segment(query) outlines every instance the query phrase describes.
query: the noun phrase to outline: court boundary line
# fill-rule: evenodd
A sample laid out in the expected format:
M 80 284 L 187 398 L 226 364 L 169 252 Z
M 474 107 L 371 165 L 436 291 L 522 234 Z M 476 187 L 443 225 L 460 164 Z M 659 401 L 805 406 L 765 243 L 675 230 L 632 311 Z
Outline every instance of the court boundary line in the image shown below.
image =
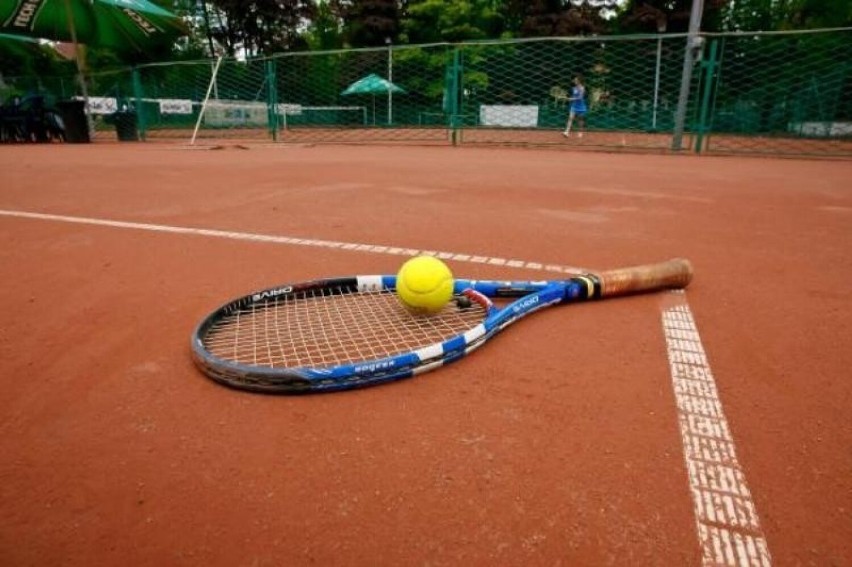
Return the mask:
M 349 243 L 317 239 L 270 235 L 244 232 L 142 223 L 21 211 L 0 210 L 0 216 L 67 222 L 71 223 L 144 230 L 159 232 L 196 235 L 239 240 L 325 248 L 404 256 L 429 255 L 445 260 L 527 269 L 565 274 L 583 274 L 593 271 L 582 267 L 543 263 L 471 254 L 465 254 L 434 250 L 406 248 L 362 243 Z
M 671 293 L 678 298 L 677 305 L 662 310 L 662 323 L 676 403 L 685 461 L 702 553 L 702 565 L 733 567 L 770 567 L 772 563 L 765 536 L 741 466 L 737 460 L 734 442 L 724 413 L 716 384 L 693 316 L 682 289 Z
M 662 310 L 662 322 L 690 491 L 693 500 L 697 534 L 702 552 L 702 565 L 734 567 L 771 567 L 771 557 L 743 470 L 737 461 L 733 439 L 697 327 L 686 299 L 684 289 L 670 292 L 677 299 L 677 305 Z M 0 209 L 1 216 L 190 235 L 384 254 L 409 256 L 424 254 L 455 261 L 501 266 L 567 274 L 580 274 L 592 271 L 578 267 L 468 254 L 261 234 L 121 221 Z

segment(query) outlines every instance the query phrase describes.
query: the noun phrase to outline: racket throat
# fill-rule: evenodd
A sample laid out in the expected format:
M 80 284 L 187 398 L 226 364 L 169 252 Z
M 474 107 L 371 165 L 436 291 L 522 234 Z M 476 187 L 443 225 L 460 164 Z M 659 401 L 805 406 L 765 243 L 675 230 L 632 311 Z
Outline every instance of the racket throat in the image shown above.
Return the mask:
M 496 308 L 494 304 L 486 295 L 471 288 L 464 289 L 456 300 L 459 307 L 461 308 L 470 307 L 471 304 L 475 303 L 481 306 L 487 314 L 491 313 Z

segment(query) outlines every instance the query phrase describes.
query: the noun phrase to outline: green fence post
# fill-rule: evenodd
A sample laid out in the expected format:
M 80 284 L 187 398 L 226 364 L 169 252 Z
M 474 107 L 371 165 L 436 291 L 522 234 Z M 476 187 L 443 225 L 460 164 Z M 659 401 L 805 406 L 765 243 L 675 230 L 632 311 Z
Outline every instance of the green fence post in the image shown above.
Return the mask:
M 135 106 L 137 117 L 137 126 L 139 138 L 140 140 L 145 141 L 146 135 L 146 127 L 145 114 L 143 104 L 144 95 L 142 85 L 140 73 L 137 67 L 133 67 L 131 73 L 133 93 L 134 93 Z
M 266 72 L 267 96 L 268 125 L 273 141 L 278 141 L 278 115 L 277 108 L 278 104 L 277 89 L 276 64 L 275 59 L 268 59 L 265 63 Z
M 702 61 L 703 79 L 704 83 L 700 103 L 700 108 L 698 122 L 696 129 L 695 153 L 701 153 L 703 146 L 705 134 L 710 129 L 709 118 L 713 89 L 716 79 L 716 70 L 718 66 L 717 56 L 718 50 L 718 40 L 714 39 L 709 42 L 709 55 L 707 60 Z
M 448 95 L 450 98 L 450 124 L 452 145 L 457 145 L 460 141 L 460 134 L 459 116 L 460 112 L 459 105 L 459 100 L 461 61 L 461 53 L 458 47 L 453 48 L 453 58 L 451 75 L 448 86 Z

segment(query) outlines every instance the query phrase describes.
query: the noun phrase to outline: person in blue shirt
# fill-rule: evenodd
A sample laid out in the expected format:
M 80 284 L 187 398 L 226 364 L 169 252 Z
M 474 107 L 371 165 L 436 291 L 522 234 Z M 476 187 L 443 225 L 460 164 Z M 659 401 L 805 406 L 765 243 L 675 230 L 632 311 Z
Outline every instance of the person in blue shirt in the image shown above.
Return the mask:
M 585 116 L 588 110 L 586 103 L 586 90 L 583 81 L 582 75 L 576 75 L 573 80 L 574 84 L 572 88 L 571 95 L 568 99 L 570 103 L 569 116 L 563 136 L 570 137 L 572 125 L 576 117 L 578 124 L 578 137 L 582 137 L 585 126 Z

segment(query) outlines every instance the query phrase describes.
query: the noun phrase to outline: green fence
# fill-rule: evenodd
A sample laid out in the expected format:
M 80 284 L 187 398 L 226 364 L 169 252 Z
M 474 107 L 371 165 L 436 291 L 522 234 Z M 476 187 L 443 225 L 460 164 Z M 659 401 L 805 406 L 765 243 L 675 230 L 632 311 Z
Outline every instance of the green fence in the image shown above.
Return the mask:
M 94 125 L 99 137 L 113 136 L 108 112 L 127 107 L 136 113 L 141 136 L 149 140 L 166 138 L 189 142 L 223 138 L 316 143 L 407 142 L 445 144 L 510 144 L 617 150 L 852 156 L 852 28 L 809 32 L 702 34 L 685 101 L 679 100 L 687 39 L 686 34 L 538 39 L 290 53 L 244 61 L 230 59 L 154 64 L 120 72 L 91 75 L 87 81 Z M 583 137 L 563 138 L 573 77 L 582 75 L 589 107 Z M 37 88 L 63 98 L 75 89 L 73 78 L 29 78 L 0 82 L 0 94 Z M 675 132 L 679 103 L 687 118 L 682 132 Z
M 828 32 L 718 35 L 709 37 L 700 70 L 701 78 L 700 112 L 694 119 L 694 129 L 700 136 L 700 150 L 708 152 L 736 152 L 841 155 L 852 156 L 852 29 Z

